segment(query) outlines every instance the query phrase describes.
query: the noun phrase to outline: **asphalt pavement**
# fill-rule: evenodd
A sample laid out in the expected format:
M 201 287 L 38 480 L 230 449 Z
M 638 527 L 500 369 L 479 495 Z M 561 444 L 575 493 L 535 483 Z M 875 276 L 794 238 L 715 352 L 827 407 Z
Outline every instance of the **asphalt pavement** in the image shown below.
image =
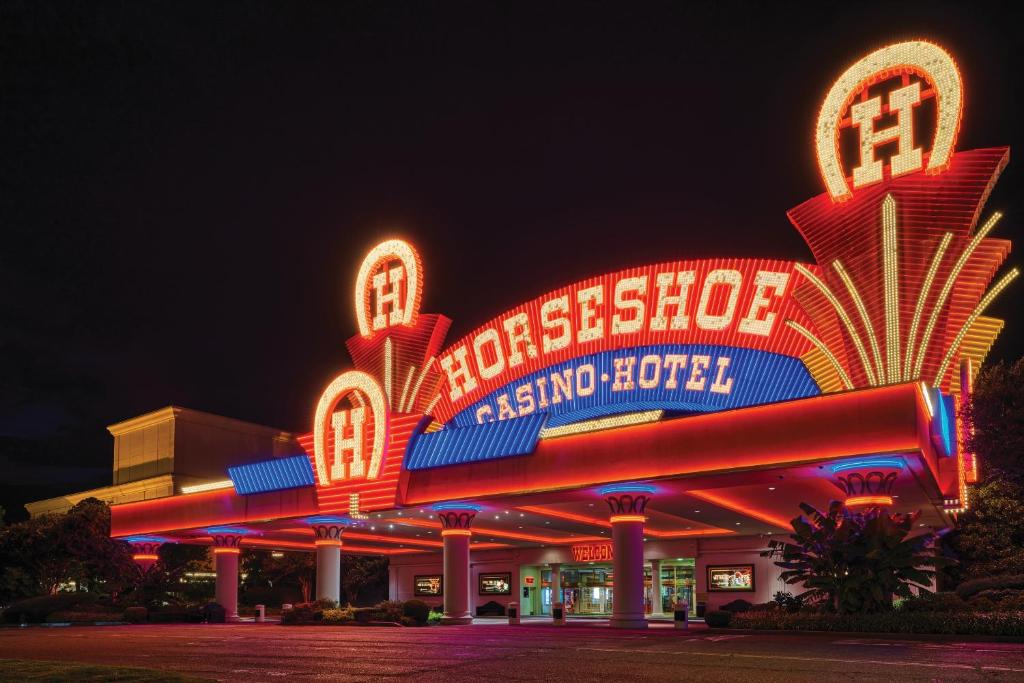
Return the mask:
M 662 623 L 644 631 L 614 631 L 597 622 L 557 628 L 546 624 L 515 626 L 499 624 L 413 628 L 357 627 L 302 627 L 252 623 L 227 625 L 160 625 L 0 629 L 0 658 L 77 661 L 164 669 L 224 681 L 328 680 L 369 681 L 388 679 L 444 682 L 494 680 L 590 680 L 785 681 L 789 683 L 804 681 L 1024 681 L 1024 643 L 968 642 L 954 638 L 913 639 L 812 634 L 741 634 L 713 631 L 697 626 L 684 633 Z

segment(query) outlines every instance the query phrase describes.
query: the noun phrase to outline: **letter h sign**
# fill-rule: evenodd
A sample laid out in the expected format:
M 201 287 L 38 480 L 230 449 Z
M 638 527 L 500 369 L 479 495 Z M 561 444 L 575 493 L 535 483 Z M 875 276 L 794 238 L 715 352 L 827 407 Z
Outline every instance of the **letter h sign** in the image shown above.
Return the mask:
M 331 421 L 334 437 L 334 456 L 331 471 L 332 481 L 365 476 L 366 470 L 366 463 L 364 459 L 364 439 L 365 407 L 357 407 L 333 413 Z M 347 468 L 345 456 L 349 451 L 352 455 Z M 351 431 L 350 436 L 345 436 L 346 428 L 351 423 Z
M 391 325 L 401 324 L 404 314 L 401 295 L 405 277 L 405 270 L 402 265 L 398 265 L 374 275 L 372 279 L 376 303 L 372 326 L 373 331 L 383 330 Z M 386 306 L 390 306 L 390 311 L 386 313 Z M 391 287 L 385 292 L 387 284 Z
M 852 178 L 854 188 L 881 181 L 883 177 L 883 163 L 875 157 L 875 148 L 879 145 L 894 141 L 898 143 L 897 152 L 891 159 L 891 175 L 894 177 L 919 170 L 923 167 L 922 149 L 914 146 L 913 133 L 913 107 L 921 103 L 920 83 L 916 82 L 890 92 L 888 100 L 888 111 L 896 115 L 896 123 L 887 129 L 875 130 L 875 122 L 883 115 L 880 95 L 851 106 L 851 123 L 860 129 L 860 165 L 853 169 Z

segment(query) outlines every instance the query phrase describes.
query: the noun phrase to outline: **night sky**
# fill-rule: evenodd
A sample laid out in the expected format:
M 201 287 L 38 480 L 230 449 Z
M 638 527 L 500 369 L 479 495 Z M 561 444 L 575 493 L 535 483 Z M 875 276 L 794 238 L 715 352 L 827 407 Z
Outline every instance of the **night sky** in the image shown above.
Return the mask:
M 111 483 L 112 442 L 105 425 L 168 405 L 182 405 L 298 432 L 307 431 L 322 386 L 350 363 L 343 342 L 356 331 L 351 299 L 356 269 L 365 251 L 387 235 L 414 241 L 425 262 L 424 310 L 454 318 L 450 340 L 521 301 L 583 277 L 660 260 L 722 256 L 811 259 L 784 211 L 824 190 L 813 158 L 812 127 L 825 91 L 848 64 L 876 47 L 901 39 L 928 38 L 946 47 L 959 62 L 967 98 L 958 149 L 1007 145 L 1022 150 L 1022 4 L 789 3 L 587 3 L 550 7 L 551 3 L 53 2 L 0 1 L 0 398 L 0 503 L 17 519 L 23 502 Z M 994 236 L 1024 240 L 1023 162 L 1012 161 L 987 206 L 1007 214 Z M 1024 353 L 1024 317 L 1017 308 L 1024 285 L 1017 283 L 988 313 L 1009 319 L 990 359 L 1014 359 Z

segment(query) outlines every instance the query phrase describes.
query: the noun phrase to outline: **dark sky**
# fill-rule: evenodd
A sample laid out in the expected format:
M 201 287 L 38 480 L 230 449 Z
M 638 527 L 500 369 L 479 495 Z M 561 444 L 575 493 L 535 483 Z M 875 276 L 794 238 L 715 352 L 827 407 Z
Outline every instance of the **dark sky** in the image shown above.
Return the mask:
M 584 276 L 665 259 L 716 256 L 811 257 L 784 211 L 823 190 L 813 157 L 811 129 L 825 91 L 847 65 L 874 47 L 917 36 L 940 42 L 957 58 L 964 77 L 966 105 L 958 149 L 1021 144 L 1022 3 L 711 3 L 549 3 L 73 2 L 5 1 L 0 4 L 0 399 L 0 503 L 16 516 L 25 501 L 109 483 L 112 447 L 105 425 L 173 403 L 297 431 L 308 430 L 315 399 L 331 376 L 349 363 L 342 342 L 356 331 L 350 299 L 356 268 L 364 252 L 383 236 L 402 235 L 417 244 L 426 265 L 424 310 L 453 317 L 452 339 L 520 301 Z M 1012 162 L 989 203 L 1007 214 L 995 236 L 1022 239 L 1022 165 Z M 1009 320 L 991 358 L 1016 358 L 1024 352 L 1024 317 L 1017 311 L 1020 283 L 990 311 Z

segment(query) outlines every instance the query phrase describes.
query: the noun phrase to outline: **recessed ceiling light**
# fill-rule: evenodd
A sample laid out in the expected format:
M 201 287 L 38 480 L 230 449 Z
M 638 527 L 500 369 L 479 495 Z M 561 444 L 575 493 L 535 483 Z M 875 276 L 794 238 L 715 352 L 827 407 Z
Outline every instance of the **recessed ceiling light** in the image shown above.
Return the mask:
M 375 526 L 371 525 L 370 529 L 373 530 L 377 529 L 376 528 Z
M 736 522 L 735 525 L 741 525 L 741 522 Z
M 519 529 L 523 529 L 524 527 L 521 525 L 518 526 Z
M 525 516 L 525 513 L 519 513 L 521 514 L 518 516 L 523 517 Z
M 500 515 L 496 515 L 493 517 L 497 520 L 500 519 Z
M 403 515 L 402 511 L 398 511 L 398 516 L 402 516 Z
M 700 510 L 696 509 L 695 508 L 694 513 L 700 513 Z
M 550 525 L 550 521 L 545 521 L 546 526 L 547 525 Z
M 394 528 L 394 524 L 389 524 L 388 527 L 389 529 L 393 529 Z
M 773 486 L 771 486 L 767 488 L 769 491 L 773 491 L 777 488 Z

